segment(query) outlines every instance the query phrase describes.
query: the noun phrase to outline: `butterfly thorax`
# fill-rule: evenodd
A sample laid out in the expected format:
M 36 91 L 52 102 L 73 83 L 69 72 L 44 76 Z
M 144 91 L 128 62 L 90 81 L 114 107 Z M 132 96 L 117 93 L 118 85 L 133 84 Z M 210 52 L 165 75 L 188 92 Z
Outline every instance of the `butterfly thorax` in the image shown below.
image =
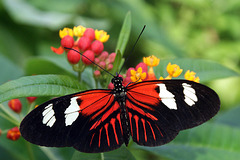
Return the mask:
M 117 76 L 112 79 L 113 86 L 114 84 L 113 94 L 116 100 L 119 104 L 121 110 L 120 114 L 122 130 L 123 130 L 123 135 L 124 141 L 127 147 L 129 140 L 130 136 L 129 123 L 129 119 L 128 114 L 126 108 L 126 88 L 122 85 L 122 81 L 123 81 L 122 77 Z

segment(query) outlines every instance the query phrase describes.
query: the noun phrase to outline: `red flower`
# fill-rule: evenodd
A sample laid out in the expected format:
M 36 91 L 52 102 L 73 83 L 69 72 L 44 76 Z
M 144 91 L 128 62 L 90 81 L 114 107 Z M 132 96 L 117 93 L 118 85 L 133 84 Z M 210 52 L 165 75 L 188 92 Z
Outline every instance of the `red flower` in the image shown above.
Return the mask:
M 30 103 L 34 102 L 37 98 L 38 97 L 27 97 L 28 102 Z
M 14 111 L 14 112 L 19 113 L 21 112 L 22 106 L 21 101 L 18 99 L 13 99 L 9 101 L 8 104 L 9 108 Z
M 69 62 L 69 63 L 73 64 L 77 64 L 80 60 L 80 58 L 81 58 L 79 53 L 74 50 L 70 50 L 67 54 L 67 58 Z
M 51 50 L 56 53 L 58 54 L 62 54 L 64 51 L 63 47 L 61 45 L 59 48 L 55 48 L 51 46 Z
M 19 127 L 15 127 L 13 128 L 9 130 L 8 130 L 7 134 L 7 138 L 14 141 L 18 140 L 20 137 L 20 132 L 18 128 Z
M 84 52 L 82 58 L 83 63 L 87 65 L 93 64 L 91 63 L 93 62 L 95 57 L 94 56 L 94 52 L 90 50 L 88 50 Z
M 74 41 L 73 37 L 72 37 L 68 35 L 64 36 L 61 40 L 61 45 L 64 49 L 64 47 L 71 48 L 74 46 Z

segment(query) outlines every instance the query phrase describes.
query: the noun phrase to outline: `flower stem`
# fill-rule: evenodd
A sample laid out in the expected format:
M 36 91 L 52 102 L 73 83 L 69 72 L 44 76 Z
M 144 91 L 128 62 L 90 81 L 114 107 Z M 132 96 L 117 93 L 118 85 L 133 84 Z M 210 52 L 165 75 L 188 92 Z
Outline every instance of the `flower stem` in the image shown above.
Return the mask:
M 100 153 L 101 155 L 101 160 L 104 160 L 104 153 Z
M 27 150 L 29 155 L 29 159 L 31 160 L 35 160 L 35 159 L 31 145 L 29 142 L 25 141 L 26 147 L 27 145 Z
M 19 123 L 17 119 L 6 109 L 4 107 L 1 103 L 0 105 L 0 109 L 5 113 L 0 113 L 0 116 L 11 122 L 16 125 L 19 125 Z

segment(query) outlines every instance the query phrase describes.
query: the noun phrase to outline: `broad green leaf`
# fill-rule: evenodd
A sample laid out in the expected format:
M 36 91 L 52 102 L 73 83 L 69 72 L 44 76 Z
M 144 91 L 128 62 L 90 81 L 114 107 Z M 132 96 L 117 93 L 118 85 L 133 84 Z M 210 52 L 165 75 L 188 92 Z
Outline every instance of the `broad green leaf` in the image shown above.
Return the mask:
M 161 157 L 165 157 L 171 160 L 211 160 L 234 160 L 239 159 L 240 155 L 240 147 L 239 142 L 240 129 L 218 124 L 209 124 L 209 123 L 189 130 L 183 131 L 179 134 L 175 140 L 168 144 L 162 146 L 156 147 L 141 147 L 137 146 L 135 147 L 140 148 L 161 156 Z
M 76 92 L 79 92 L 86 89 L 85 85 L 80 85 L 78 81 L 68 76 L 58 75 L 38 75 L 34 76 L 28 76 L 20 78 L 16 80 L 10 81 L 0 86 L 0 103 L 4 101 L 9 100 L 15 98 L 23 97 L 36 96 L 60 96 L 65 95 Z
M 131 12 L 128 12 L 125 17 L 125 19 L 122 26 L 119 36 L 117 44 L 115 51 L 116 54 L 118 49 L 119 51 L 120 49 L 120 52 L 123 56 L 124 54 L 124 52 L 126 48 L 129 38 L 131 30 Z
M 112 159 L 117 160 L 135 160 L 134 156 L 129 151 L 126 147 L 123 146 L 119 148 L 119 149 L 108 152 L 102 153 L 84 153 L 77 151 L 73 154 L 72 160 L 77 160 L 81 159 L 86 160 L 84 159 L 97 160 L 114 160 Z
M 240 104 L 239 106 L 232 109 L 228 111 L 217 116 L 217 118 L 216 122 L 223 124 L 230 125 L 228 126 L 236 127 L 240 128 L 240 115 L 239 117 L 240 113 Z
M 44 57 L 35 57 L 28 59 L 25 66 L 26 74 L 29 75 L 49 74 L 62 74 L 66 75 L 73 76 L 75 73 L 70 65 L 65 58 L 61 57 L 46 57 L 42 56 Z
M 238 73 L 216 62 L 210 61 L 209 60 L 197 59 L 182 58 L 180 59 L 172 59 L 166 60 L 168 59 L 162 60 L 160 60 L 160 62 L 158 66 L 156 67 L 154 67 L 155 73 L 157 78 L 161 77 L 159 76 L 166 77 L 168 74 L 166 68 L 169 62 L 171 62 L 171 64 L 175 64 L 179 65 L 182 70 L 183 68 L 183 71 L 181 75 L 178 78 L 184 79 L 184 75 L 187 70 L 193 71 L 197 74 L 195 75 L 200 77 L 200 82 L 204 82 L 222 78 L 224 78 L 236 76 L 240 76 Z
M 18 78 L 23 75 L 23 70 L 9 60 L 2 55 L 0 53 L 0 75 L 1 73 L 0 80 L 0 84 L 1 84 L 10 80 Z

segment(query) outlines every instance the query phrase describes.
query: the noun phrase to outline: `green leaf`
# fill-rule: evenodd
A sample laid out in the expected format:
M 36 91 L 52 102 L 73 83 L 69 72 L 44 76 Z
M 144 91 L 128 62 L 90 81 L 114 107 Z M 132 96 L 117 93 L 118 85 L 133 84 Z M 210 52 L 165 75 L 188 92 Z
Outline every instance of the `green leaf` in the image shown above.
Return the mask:
M 140 148 L 161 156 L 168 158 L 172 160 L 203 160 L 201 159 L 208 160 L 234 160 L 239 159 L 240 155 L 240 148 L 239 141 L 240 129 L 218 124 L 212 124 L 208 123 L 195 128 L 180 132 L 176 139 L 169 144 L 157 147 L 141 147 L 137 146 L 135 147 Z
M 217 116 L 217 118 L 216 122 L 223 124 L 230 125 L 228 126 L 236 127 L 240 128 L 240 115 L 239 117 L 240 113 L 240 104 L 238 107 L 234 107 L 234 108 L 228 111 Z
M 0 53 L 0 74 L 1 72 L 0 84 L 1 84 L 10 80 L 18 78 L 23 75 L 23 70 L 17 66 L 9 60 L 2 55 Z
M 108 152 L 102 153 L 94 153 L 88 154 L 90 153 L 84 153 L 77 151 L 73 154 L 72 160 L 77 160 L 81 159 L 86 160 L 84 159 L 97 160 L 114 160 L 112 159 L 117 160 L 135 160 L 134 156 L 129 151 L 126 147 L 123 146 L 119 148 L 119 149 Z
M 166 77 L 168 74 L 166 70 L 166 68 L 169 62 L 171 62 L 171 64 L 175 64 L 179 65 L 182 70 L 183 68 L 183 71 L 181 75 L 178 78 L 184 79 L 184 75 L 187 70 L 193 71 L 197 74 L 195 75 L 200 77 L 200 82 L 204 82 L 222 78 L 232 77 L 234 76 L 238 76 L 240 75 L 236 72 L 216 62 L 210 61 L 209 60 L 197 59 L 181 58 L 179 59 L 160 60 L 160 62 L 158 66 L 154 68 L 156 77 L 158 78 L 161 76 Z
M 116 54 L 118 49 L 119 51 L 120 49 L 120 53 L 123 55 L 127 45 L 129 38 L 131 30 L 131 12 L 128 12 L 125 17 L 125 19 L 122 26 L 119 36 L 117 44 L 115 51 Z
M 58 75 L 37 75 L 35 76 L 28 76 L 20 78 L 16 80 L 10 81 L 0 86 L 0 103 L 4 101 L 9 100 L 15 98 L 23 97 L 36 96 L 60 96 L 69 94 L 82 91 L 86 89 L 85 85 L 81 84 L 76 80 L 68 76 Z
M 73 70 L 71 66 L 64 57 L 59 56 L 57 57 L 47 57 L 41 56 L 43 57 L 35 57 L 28 59 L 25 66 L 26 74 L 29 75 L 49 74 L 62 74 L 72 76 L 74 76 L 75 72 Z

